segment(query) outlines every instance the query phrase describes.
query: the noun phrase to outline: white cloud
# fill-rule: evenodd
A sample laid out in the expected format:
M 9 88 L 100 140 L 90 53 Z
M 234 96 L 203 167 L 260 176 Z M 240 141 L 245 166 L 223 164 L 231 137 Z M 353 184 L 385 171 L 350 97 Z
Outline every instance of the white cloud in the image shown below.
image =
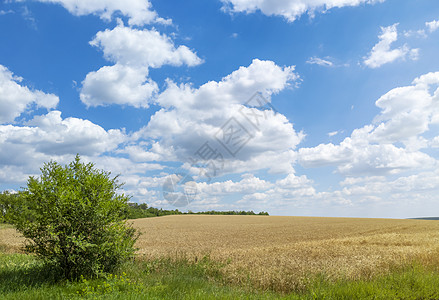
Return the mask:
M 102 50 L 106 59 L 113 62 L 129 66 L 158 68 L 164 65 L 180 66 L 184 64 L 191 66 L 199 65 L 202 61 L 195 53 L 185 46 L 180 46 L 176 48 L 173 42 L 170 38 L 154 29 L 149 30 L 145 29 L 141 30 L 126 27 L 121 22 L 118 26 L 111 30 L 108 29 L 97 33 L 95 37 L 90 43 L 93 46 L 97 47 Z
M 90 44 L 102 50 L 105 58 L 116 65 L 103 67 L 97 71 L 88 73 L 82 84 L 80 98 L 82 102 L 88 106 L 103 106 L 112 104 L 129 105 L 136 107 L 147 107 L 158 91 L 158 86 L 152 79 L 148 78 L 149 68 L 158 68 L 166 64 L 177 66 L 183 65 L 194 66 L 203 62 L 195 53 L 185 46 L 175 47 L 171 39 L 165 35 L 158 32 L 154 29 L 150 30 L 141 30 L 125 27 L 122 22 L 115 29 L 98 32 Z
M 413 37 L 413 36 L 416 37 L 426 38 L 427 36 L 427 35 L 424 29 L 419 29 L 421 30 L 412 30 L 404 31 L 404 35 L 406 38 Z
M 157 97 L 157 104 L 164 107 L 153 115 L 148 125 L 133 135 L 133 139 L 155 140 L 162 148 L 175 150 L 174 156 L 181 161 L 186 162 L 206 141 L 212 146 L 223 152 L 226 161 L 224 169 L 226 173 L 243 172 L 263 168 L 269 168 L 272 172 L 285 171 L 291 171 L 295 158 L 294 148 L 299 144 L 303 137 L 303 133 L 297 133 L 286 117 L 281 114 L 270 111 L 256 111 L 260 114 L 259 123 L 259 130 L 253 127 L 239 111 L 250 114 L 250 109 L 242 105 L 257 91 L 262 91 L 269 101 L 271 95 L 277 93 L 291 85 L 296 83 L 299 79 L 293 67 L 280 67 L 269 61 L 263 61 L 255 59 L 250 66 L 240 68 L 218 82 L 211 81 L 196 89 L 189 85 L 177 85 L 170 81 L 166 90 Z M 227 158 L 228 152 L 218 142 L 215 138 L 221 128 L 233 116 L 253 137 L 234 158 Z
M 13 14 L 15 12 L 12 10 L 0 10 L 0 16 L 9 14 Z
M 174 156 L 175 150 L 172 148 L 168 149 L 161 146 L 158 142 L 154 142 L 150 145 L 149 143 L 145 142 L 136 142 L 135 144 L 131 144 L 127 146 L 123 149 L 118 151 L 120 153 L 124 153 L 129 155 L 130 159 L 136 162 L 166 161 L 176 160 L 176 157 Z
M 281 67 L 270 61 L 262 61 L 255 59 L 250 66 L 241 68 L 217 82 L 211 81 L 196 89 L 189 85 L 177 85 L 169 80 L 167 90 L 158 96 L 156 103 L 164 107 L 153 116 L 147 127 L 129 136 L 119 130 L 106 130 L 90 121 L 76 118 L 61 118 L 61 111 L 52 111 L 44 115 L 36 116 L 30 121 L 21 126 L 9 125 L 0 126 L 0 181 L 5 182 L 24 182 L 28 176 L 37 174 L 42 163 L 53 159 L 61 163 L 68 163 L 77 152 L 86 161 L 96 162 L 97 167 L 122 175 L 119 180 L 127 183 L 123 189 L 136 199 L 162 206 L 168 205 L 161 198 L 159 189 L 165 177 L 149 177 L 146 173 L 163 169 L 162 161 L 186 161 L 205 140 L 214 143 L 225 155 L 226 151 L 214 140 L 214 135 L 232 115 L 249 128 L 253 126 L 240 114 L 236 115 L 240 108 L 250 119 L 253 109 L 243 105 L 256 91 L 260 90 L 270 103 L 271 96 L 289 87 L 294 87 L 300 80 L 293 67 Z M 109 30 L 97 34 L 92 44 L 102 49 L 106 58 L 116 64 L 88 74 L 81 95 L 101 94 L 102 98 L 82 98 L 89 106 L 107 104 L 109 99 L 114 103 L 144 106 L 144 99 L 157 91 L 156 85 L 148 77 L 148 68 L 166 65 L 196 65 L 202 61 L 186 47 L 175 47 L 167 37 L 154 31 L 147 32 L 148 38 L 157 40 L 150 50 L 143 40 L 145 31 L 117 27 L 119 34 L 112 36 Z M 243 151 L 235 157 L 225 157 L 224 173 L 237 173 L 268 168 L 272 172 L 292 172 L 297 154 L 294 150 L 303 138 L 303 133 L 297 133 L 287 118 L 281 114 L 257 109 L 261 117 L 252 121 L 258 122 L 259 130 L 255 128 L 249 129 L 254 136 Z M 237 194 L 248 194 L 273 188 L 274 184 L 246 173 L 238 183 L 230 180 L 218 183 L 200 183 L 200 195 L 207 195 L 205 199 L 197 199 L 194 205 L 201 208 L 228 209 L 227 205 L 218 201 L 222 198 Z M 284 189 L 297 187 L 302 179 L 294 176 L 283 181 Z M 13 82 L 21 88 L 19 78 L 15 78 Z M 134 38 L 134 43 L 130 45 L 130 38 Z M 118 101 L 125 97 L 131 100 Z M 163 50 L 155 49 L 158 44 Z M 115 154 L 128 157 L 115 157 Z M 296 194 L 308 193 L 303 191 Z
M 215 109 L 223 110 L 227 105 L 242 104 L 246 102 L 257 91 L 263 91 L 268 101 L 270 95 L 276 94 L 292 84 L 296 84 L 300 81 L 298 75 L 294 72 L 295 66 L 285 67 L 280 67 L 271 61 L 262 61 L 258 59 L 254 59 L 249 67 L 241 67 L 218 82 L 210 81 L 203 85 L 198 89 L 193 89 L 191 85 L 185 84 L 179 86 L 172 82 L 168 82 L 168 88 L 157 98 L 157 103 L 166 108 L 174 107 L 183 110 L 183 109 L 192 110 L 197 114 L 202 110 L 211 109 L 206 111 L 205 117 L 214 117 L 212 112 L 216 113 Z
M 315 200 L 319 195 L 313 186 L 313 182 L 303 175 L 299 176 L 291 173 L 284 178 L 264 187 L 266 189 L 256 189 L 251 193 L 247 193 L 236 203 L 241 206 L 240 209 L 247 209 L 251 208 L 257 210 L 271 211 L 269 213 L 279 214 L 283 214 L 293 208 L 302 208 L 315 206 L 316 204 L 319 205 Z
M 100 155 L 102 156 L 85 157 L 85 160 L 95 162 L 97 167 L 106 170 L 111 171 L 112 174 L 120 174 L 120 181 L 127 184 L 123 187 L 133 190 L 137 188 L 147 188 L 156 187 L 162 184 L 165 178 L 160 177 L 156 178 L 147 176 L 146 173 L 150 171 L 162 170 L 163 166 L 159 164 L 153 163 L 136 162 L 127 158 L 117 157 L 110 155 Z
M 312 57 L 305 63 L 311 64 L 315 64 L 326 67 L 330 67 L 334 66 L 333 62 L 327 59 L 324 59 L 316 57 Z
M 59 4 L 61 5 L 71 13 L 77 16 L 81 16 L 91 14 L 97 15 L 102 19 L 109 21 L 115 14 L 119 13 L 129 18 L 129 25 L 145 25 L 153 22 L 169 24 L 172 20 L 165 20 L 159 17 L 155 11 L 152 8 L 150 1 L 146 0 L 126 0 L 122 1 L 118 0 L 43 0 L 36 0 L 40 2 Z
M 402 142 L 408 145 L 411 139 L 415 138 L 429 130 L 430 124 L 439 124 L 439 72 L 422 75 L 415 79 L 411 86 L 396 88 L 390 91 L 378 99 L 376 104 L 382 111 L 374 120 L 376 127 L 372 132 L 370 137 L 372 141 L 389 143 Z
M 439 27 L 439 20 L 434 20 L 430 22 L 426 22 L 425 24 L 429 31 L 429 32 L 433 32 L 437 30 Z
M 372 176 L 368 177 L 349 177 L 345 178 L 341 183 L 340 181 L 340 186 L 358 185 L 359 184 L 372 181 L 380 181 L 382 182 L 386 180 L 386 177 L 384 176 Z
M 61 119 L 61 112 L 54 110 L 49 112 L 45 115 L 36 115 L 24 125 L 6 124 L 12 122 L 23 113 L 28 113 L 35 108 L 44 108 L 48 109 L 55 108 L 59 101 L 57 96 L 37 90 L 32 90 L 20 83 L 24 80 L 20 77 L 16 76 L 5 67 L 0 65 L 0 182 L 9 183 L 13 182 L 24 183 L 28 176 L 36 174 L 43 163 L 53 159 L 63 162 L 77 153 L 88 155 L 97 155 L 112 150 L 125 140 L 125 134 L 116 129 L 107 131 L 89 121 L 75 118 Z M 23 119 L 16 124 L 23 124 Z
M 434 148 L 439 148 L 439 136 L 437 136 L 433 138 L 430 143 L 430 146 Z
M 286 178 L 277 181 L 276 183 L 276 187 L 291 189 L 295 189 L 300 188 L 307 187 L 312 184 L 312 181 L 307 178 L 307 177 L 303 175 L 301 176 L 297 176 L 294 174 L 288 174 Z
M 410 49 L 409 53 L 408 54 L 409 59 L 414 60 L 415 60 L 415 61 L 419 59 L 420 51 L 419 47 L 414 49 Z
M 74 154 L 93 155 L 98 154 L 115 149 L 117 145 L 123 142 L 125 138 L 123 133 L 119 130 L 112 130 L 106 131 L 101 127 L 89 121 L 76 118 L 72 118 L 62 119 L 60 111 L 52 111 L 45 115 L 36 116 L 24 126 L 2 125 L 0 128 L 0 139 L 2 142 L 2 153 L 12 153 L 17 156 L 17 159 L 22 159 L 20 153 L 8 150 L 9 146 L 29 148 L 33 151 L 47 155 L 57 154 L 55 155 Z
M 426 29 L 413 30 L 409 30 L 404 32 L 405 37 L 410 37 L 414 36 L 416 37 L 427 38 L 428 36 L 427 32 L 430 33 L 432 33 L 436 31 L 439 27 L 439 21 L 434 20 L 430 22 L 425 22 L 425 25 Z
M 395 179 L 379 176 L 370 177 L 348 178 L 340 184 L 345 187 L 341 190 L 330 193 L 323 193 L 327 196 L 332 197 L 337 195 L 341 198 L 348 199 L 357 204 L 369 205 L 374 202 L 382 205 L 389 204 L 395 208 L 400 207 L 409 207 L 416 203 L 419 211 L 429 212 L 418 202 L 422 202 L 425 206 L 430 202 L 434 202 L 439 188 L 439 175 L 437 171 L 431 171 L 427 172 L 419 172 L 416 174 L 406 176 L 402 176 Z M 414 211 L 410 213 L 405 212 L 406 216 L 416 216 L 417 212 Z
M 421 135 L 428 132 L 431 125 L 439 123 L 439 72 L 426 74 L 415 79 L 410 86 L 395 88 L 378 99 L 375 103 L 382 111 L 374 120 L 373 124 L 354 130 L 352 134 L 338 145 L 330 144 L 321 144 L 313 148 L 303 148 L 299 150 L 299 162 L 306 167 L 314 167 L 328 165 L 335 165 L 340 173 L 350 175 L 378 175 L 393 174 L 408 170 L 419 170 L 433 168 L 437 165 L 437 160 L 418 150 L 426 147 L 430 144 L 434 144 L 434 140 L 430 142 Z
M 274 184 L 256 177 L 252 174 L 243 174 L 240 181 L 236 182 L 229 180 L 222 182 L 215 182 L 211 183 L 201 182 L 197 184 L 197 188 L 202 195 L 200 195 L 200 198 L 210 197 L 214 196 L 215 197 L 219 195 L 225 195 L 239 193 L 252 193 L 256 191 L 261 191 L 266 190 L 272 187 Z
M 3 178 L 1 182 L 18 182 L 23 183 L 28 176 L 38 173 L 38 169 L 43 163 L 53 159 L 61 163 L 65 163 L 70 162 L 74 155 L 79 154 L 86 157 L 91 156 L 95 157 L 114 150 L 122 143 L 126 140 L 125 134 L 119 130 L 105 130 L 101 127 L 87 120 L 69 117 L 71 118 L 62 119 L 60 111 L 52 111 L 45 115 L 36 116 L 24 126 L 12 125 L 0 125 L 0 178 L 2 178 L 1 174 L 7 174 L 8 170 L 12 170 L 11 176 Z
M 157 84 L 148 78 L 148 69 L 141 69 L 119 64 L 103 67 L 97 71 L 88 73 L 82 84 L 80 96 L 81 101 L 88 107 L 93 106 L 103 106 L 111 104 L 128 105 L 147 108 L 149 105 L 149 100 L 158 92 L 158 88 Z
M 395 174 L 407 170 L 431 168 L 436 164 L 434 159 L 424 153 L 417 151 L 409 151 L 403 148 L 399 148 L 391 144 L 376 145 L 376 144 L 371 145 L 364 141 L 351 138 L 346 138 L 340 145 L 326 144 L 322 144 L 314 148 L 301 148 L 299 151 L 300 158 L 299 162 L 306 167 L 316 167 L 328 165 L 336 165 L 338 170 L 341 174 L 357 176 L 362 175 L 380 175 Z
M 373 4 L 379 2 L 384 2 L 384 0 L 304 0 L 281 0 L 277 1 L 263 0 L 221 0 L 224 3 L 223 10 L 236 13 L 237 12 L 252 13 L 258 10 L 264 14 L 270 16 L 275 15 L 284 17 L 287 21 L 292 22 L 304 14 L 308 14 L 312 17 L 315 12 L 326 12 L 327 10 L 349 6 L 356 6 L 364 4 Z
M 297 176 L 290 174 L 284 179 L 278 181 L 266 189 L 260 189 L 245 195 L 236 203 L 239 209 L 267 210 L 273 214 L 287 214 L 321 216 L 352 216 L 397 217 L 412 217 L 432 214 L 430 208 L 435 206 L 437 199 L 437 193 L 439 189 L 439 174 L 436 170 L 428 172 L 421 172 L 414 175 L 402 176 L 394 179 L 384 176 L 358 177 L 349 177 L 340 183 L 341 188 L 334 190 L 329 189 L 323 192 L 317 192 L 313 186 L 313 182 L 304 176 Z M 286 187 L 280 183 L 291 180 L 296 184 Z
M 373 47 L 368 57 L 364 57 L 364 64 L 371 68 L 377 68 L 385 64 L 390 63 L 399 59 L 404 59 L 408 57 L 413 60 L 417 60 L 419 55 L 419 49 L 410 49 L 407 45 L 403 45 L 402 47 L 391 49 L 391 45 L 398 40 L 397 25 L 399 24 L 397 23 L 387 27 L 381 27 L 382 34 L 378 37 L 380 41 Z
M 16 76 L 4 66 L 0 65 L 0 124 L 5 123 L 12 122 L 24 112 L 31 109 L 32 105 L 47 109 L 51 109 L 56 107 L 60 99 L 56 95 L 48 94 L 38 90 L 32 90 L 25 86 L 20 85 L 23 79 L 20 77 Z
M 190 205 L 190 209 L 225 209 L 263 211 L 269 211 L 273 213 L 281 214 L 293 207 L 305 206 L 311 204 L 313 198 L 319 195 L 312 186 L 313 182 L 304 176 L 297 176 L 289 173 L 286 177 L 275 182 L 265 180 L 257 177 L 252 174 L 242 174 L 241 180 L 235 181 L 229 180 L 217 182 L 209 183 L 202 182 L 197 184 L 198 191 L 198 195 Z M 222 201 L 231 197 L 237 199 L 231 203 L 226 203 Z
M 245 174 L 240 181 L 226 181 L 211 183 L 198 183 L 199 193 L 196 199 L 190 205 L 190 209 L 224 209 L 268 211 L 272 214 L 288 215 L 341 216 L 410 217 L 428 214 L 429 206 L 433 205 L 437 199 L 437 192 L 439 188 L 439 172 L 435 169 L 434 171 L 422 172 L 413 175 L 409 175 L 393 178 L 386 176 L 348 177 L 340 183 L 341 188 L 335 190 L 329 189 L 320 193 L 314 188 L 314 182 L 305 176 L 298 176 L 294 174 L 289 174 L 284 178 L 274 182 L 261 179 L 250 174 Z M 230 197 L 240 199 L 229 203 L 223 202 Z

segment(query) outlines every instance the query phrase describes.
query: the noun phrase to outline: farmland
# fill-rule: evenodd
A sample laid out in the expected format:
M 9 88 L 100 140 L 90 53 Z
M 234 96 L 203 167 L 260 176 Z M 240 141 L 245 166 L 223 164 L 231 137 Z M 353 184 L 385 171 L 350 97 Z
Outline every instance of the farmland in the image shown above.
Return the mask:
M 323 274 L 330 279 L 367 279 L 387 273 L 393 269 L 415 261 L 434 266 L 439 265 L 439 221 L 373 219 L 322 218 L 292 217 L 213 216 L 171 216 L 162 218 L 135 220 L 134 225 L 144 233 L 138 242 L 139 253 L 148 258 L 168 257 L 177 259 L 182 256 L 193 261 L 207 255 L 214 261 L 224 263 L 223 274 L 230 282 L 243 283 L 247 280 L 260 288 L 286 292 L 305 288 L 310 276 Z
M 140 219 L 131 221 L 142 234 L 137 243 L 139 258 L 144 261 L 156 261 L 166 259 L 173 261 L 187 261 L 195 263 L 207 258 L 214 264 L 218 264 L 221 275 L 225 282 L 238 286 L 251 286 L 261 290 L 269 290 L 281 293 L 299 292 L 307 290 L 317 277 L 330 281 L 345 280 L 368 280 L 391 273 L 414 263 L 435 269 L 439 266 L 439 221 L 413 220 L 327 218 L 259 216 L 227 216 L 177 215 L 157 218 Z M 0 232 L 0 250 L 7 252 L 17 251 L 22 240 L 12 228 L 2 228 Z

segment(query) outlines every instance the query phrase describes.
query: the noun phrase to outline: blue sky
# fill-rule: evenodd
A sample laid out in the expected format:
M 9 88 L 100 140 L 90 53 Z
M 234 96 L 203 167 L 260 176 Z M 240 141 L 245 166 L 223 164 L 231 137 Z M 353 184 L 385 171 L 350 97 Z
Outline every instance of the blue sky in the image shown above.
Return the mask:
M 437 215 L 439 208 L 439 58 L 439 2 L 428 0 L 320 0 L 267 0 L 157 1 L 137 0 L 58 0 L 14 1 L 0 1 L 0 189 L 20 190 L 29 176 L 38 175 L 42 163 L 52 160 L 67 164 L 77 154 L 114 174 L 121 174 L 125 192 L 136 202 L 144 202 L 156 207 L 201 210 L 263 210 L 275 215 L 343 216 L 356 217 L 409 217 Z

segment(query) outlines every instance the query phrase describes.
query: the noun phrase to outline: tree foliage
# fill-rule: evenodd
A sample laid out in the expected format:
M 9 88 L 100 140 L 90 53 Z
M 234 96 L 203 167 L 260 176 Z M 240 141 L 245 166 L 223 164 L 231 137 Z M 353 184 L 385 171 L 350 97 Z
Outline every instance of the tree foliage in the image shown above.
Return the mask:
M 27 205 L 25 205 L 21 198 L 19 193 L 10 193 L 9 191 L 5 191 L 0 194 L 0 223 L 17 223 L 25 220 L 24 219 L 29 220 L 33 219 L 33 215 L 31 211 L 29 211 Z M 19 219 L 23 219 L 23 220 L 19 221 Z
M 215 215 L 256 215 L 269 216 L 268 212 L 264 212 L 256 213 L 252 211 L 215 211 L 193 212 L 190 210 L 187 212 L 182 212 L 177 209 L 173 210 L 157 209 L 159 208 L 150 207 L 145 203 L 140 204 L 134 203 L 129 203 L 129 208 L 127 212 L 127 218 L 130 219 L 146 218 L 151 217 L 156 217 L 170 215 L 194 214 Z
M 85 164 L 80 161 L 80 157 L 76 156 L 75 160 L 68 165 L 62 166 L 53 161 L 45 164 L 41 169 L 42 174 L 37 178 L 29 177 L 25 190 L 20 193 L 21 205 L 15 205 L 13 217 L 8 218 L 27 239 L 25 250 L 58 267 L 66 278 L 73 279 L 81 275 L 96 275 L 102 272 L 110 272 L 119 266 L 123 262 L 133 256 L 135 251 L 134 246 L 137 236 L 135 229 L 128 225 L 124 219 L 130 198 L 116 192 L 121 186 L 116 177 L 112 178 L 109 172 L 96 169 L 92 163 Z

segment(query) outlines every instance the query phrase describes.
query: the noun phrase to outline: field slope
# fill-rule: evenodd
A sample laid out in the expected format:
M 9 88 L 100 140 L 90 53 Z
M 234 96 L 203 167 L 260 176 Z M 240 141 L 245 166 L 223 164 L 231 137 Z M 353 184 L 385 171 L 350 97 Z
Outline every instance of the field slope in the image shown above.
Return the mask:
M 219 271 L 225 282 L 284 293 L 306 291 L 321 278 L 324 282 L 356 281 L 368 281 L 404 270 L 409 266 L 417 265 L 437 270 L 439 263 L 439 222 L 422 220 L 364 219 L 258 216 L 220 216 L 198 215 L 177 215 L 157 218 L 138 219 L 130 221 L 143 233 L 137 243 L 141 260 L 152 261 L 164 260 L 198 262 L 207 260 L 216 266 L 220 266 Z M 0 252 L 16 252 L 22 240 L 13 228 L 2 228 L 0 232 Z
M 258 216 L 198 216 L 184 215 L 135 220 L 133 225 L 144 233 L 138 241 L 139 253 L 148 258 L 185 258 L 196 261 L 207 255 L 211 260 L 225 264 L 222 273 L 229 281 L 239 283 L 249 283 L 260 288 L 286 292 L 305 288 L 310 277 L 321 276 L 331 280 L 346 279 L 369 279 L 414 262 L 434 266 L 439 265 L 439 221 L 413 220 L 333 218 Z

